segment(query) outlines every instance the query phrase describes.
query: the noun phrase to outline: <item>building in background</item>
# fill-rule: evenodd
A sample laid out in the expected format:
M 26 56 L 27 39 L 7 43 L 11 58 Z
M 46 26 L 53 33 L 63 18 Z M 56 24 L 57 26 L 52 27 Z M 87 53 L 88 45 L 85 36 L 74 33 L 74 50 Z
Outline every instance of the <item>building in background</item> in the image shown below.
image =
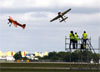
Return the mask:
M 23 57 L 27 57 L 28 59 L 35 60 L 40 60 L 36 57 L 41 57 L 48 56 L 48 52 L 37 52 L 29 53 L 26 51 L 21 51 L 22 58 Z M 0 61 L 3 61 L 1 62 L 6 61 L 14 61 L 15 60 L 13 56 L 17 53 L 13 51 L 9 51 L 5 52 L 0 51 Z
M 22 57 L 23 57 L 27 56 L 25 55 L 29 53 L 26 51 L 22 51 L 21 53 Z

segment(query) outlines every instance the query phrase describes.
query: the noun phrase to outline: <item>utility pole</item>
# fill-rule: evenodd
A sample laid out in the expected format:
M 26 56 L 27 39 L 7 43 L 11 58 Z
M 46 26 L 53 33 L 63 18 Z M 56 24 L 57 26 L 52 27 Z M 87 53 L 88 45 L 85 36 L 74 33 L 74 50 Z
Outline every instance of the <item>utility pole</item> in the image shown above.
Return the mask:
M 99 35 L 99 40 L 98 45 L 99 55 L 100 53 L 100 37 Z
M 100 35 L 99 38 L 98 47 L 99 55 L 100 55 Z M 100 62 L 100 56 L 99 57 L 99 64 Z

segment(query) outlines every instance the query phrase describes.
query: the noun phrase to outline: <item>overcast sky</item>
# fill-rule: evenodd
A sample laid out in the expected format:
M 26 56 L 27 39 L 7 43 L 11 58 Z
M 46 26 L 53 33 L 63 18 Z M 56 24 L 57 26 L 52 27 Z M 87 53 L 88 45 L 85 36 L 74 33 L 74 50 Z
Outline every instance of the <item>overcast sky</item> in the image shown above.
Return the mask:
M 0 50 L 5 52 L 6 51 L 22 51 L 35 52 L 35 51 L 39 52 L 43 52 L 48 51 L 48 52 L 53 51 L 64 51 L 65 49 L 65 36 L 69 37 L 69 33 L 71 29 L 72 30 L 75 32 L 77 32 L 80 37 L 81 37 L 84 30 L 87 32 L 89 38 L 90 37 L 91 37 L 93 46 L 94 48 L 98 48 L 98 39 L 100 35 L 100 0 L 0 0 Z M 62 12 L 70 8 L 71 8 L 72 10 L 64 16 L 68 16 L 68 19 L 65 24 L 65 22 L 59 23 L 59 20 L 57 20 L 51 23 L 50 20 L 54 17 L 58 15 L 56 14 L 60 11 Z M 12 24 L 11 28 L 7 23 L 8 16 L 10 16 L 15 20 L 23 24 L 26 24 L 26 28 L 24 30 L 20 27 L 15 28 Z

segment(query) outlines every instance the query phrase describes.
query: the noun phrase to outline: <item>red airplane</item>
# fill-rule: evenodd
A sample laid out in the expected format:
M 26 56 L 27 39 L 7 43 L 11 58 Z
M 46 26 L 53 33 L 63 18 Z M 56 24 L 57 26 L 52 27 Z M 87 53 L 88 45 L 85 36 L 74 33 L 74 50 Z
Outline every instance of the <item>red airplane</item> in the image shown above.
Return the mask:
M 23 28 L 24 29 L 26 25 L 27 24 L 23 24 L 23 25 L 14 20 L 13 19 L 13 18 L 9 16 L 8 22 L 9 20 L 8 24 L 11 23 L 9 26 L 11 26 L 12 23 L 15 27 L 19 26 Z

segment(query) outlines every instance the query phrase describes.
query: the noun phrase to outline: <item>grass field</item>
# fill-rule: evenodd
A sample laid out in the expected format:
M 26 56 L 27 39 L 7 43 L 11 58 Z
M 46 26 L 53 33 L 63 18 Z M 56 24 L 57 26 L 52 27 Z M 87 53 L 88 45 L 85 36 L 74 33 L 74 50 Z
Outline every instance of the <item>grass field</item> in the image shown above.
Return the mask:
M 56 70 L 57 71 L 53 70 L 50 71 L 48 70 L 38 71 L 40 70 L 36 71 L 32 70 L 34 71 L 0 71 L 3 72 L 100 72 L 100 71 L 65 71 L 67 70 L 63 71 L 64 70 L 60 71 Z
M 73 63 L 59 62 L 45 62 L 47 63 L 43 62 L 45 63 L 41 62 L 34 62 L 30 63 L 0 63 L 0 72 L 100 72 L 100 64 L 79 64 L 81 63 L 77 64 L 79 63 Z

